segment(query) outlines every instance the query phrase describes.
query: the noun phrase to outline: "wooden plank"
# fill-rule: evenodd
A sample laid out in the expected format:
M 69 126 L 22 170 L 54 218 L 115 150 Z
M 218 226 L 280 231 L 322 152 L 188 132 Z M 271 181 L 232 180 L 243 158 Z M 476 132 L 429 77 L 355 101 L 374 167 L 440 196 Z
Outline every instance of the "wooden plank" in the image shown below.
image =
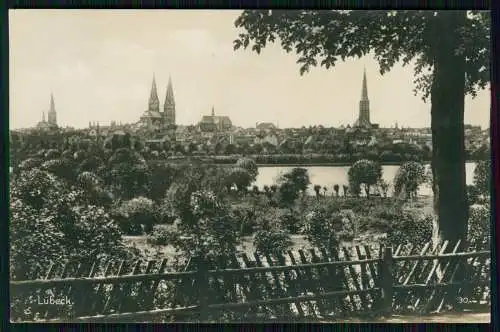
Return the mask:
M 274 298 L 276 293 L 276 292 L 272 286 L 268 277 L 266 273 L 269 270 L 263 270 L 262 275 L 261 281 L 263 282 L 266 288 L 269 298 Z M 254 252 L 254 255 L 255 261 L 258 267 L 263 267 L 263 264 L 258 254 Z M 284 308 L 281 306 L 277 306 L 276 309 L 277 313 L 282 317 L 284 312 Z
M 287 286 L 287 290 L 288 296 L 298 296 L 299 294 L 297 287 L 297 283 L 292 280 L 291 276 L 289 271 L 284 271 L 284 275 Z M 294 305 L 300 318 L 305 318 L 305 315 L 301 302 L 294 302 Z M 280 255 L 278 258 L 279 265 L 283 265 L 282 266 L 286 265 L 286 262 L 285 257 Z
M 394 257 L 395 262 L 396 261 L 407 260 L 432 260 L 441 258 L 466 257 L 483 257 L 491 255 L 490 251 L 480 251 L 478 252 L 468 252 L 451 254 L 435 254 L 424 256 L 402 256 Z
M 313 267 L 318 266 L 319 263 L 314 264 L 310 264 L 307 260 L 304 250 L 300 249 L 298 252 L 303 267 L 309 265 L 304 270 L 307 276 L 306 283 L 309 287 L 308 287 L 311 292 L 316 295 L 320 293 L 320 289 L 319 280 L 315 279 L 312 271 Z M 317 318 L 326 310 L 325 306 L 320 301 L 316 301 L 311 304 L 315 304 L 312 309 L 314 312 L 314 317 Z M 317 314 L 319 310 L 320 315 Z M 315 308 L 317 306 L 318 310 Z
M 337 271 L 341 271 L 336 275 L 340 276 L 341 280 L 344 285 L 345 288 L 348 292 L 350 289 L 350 285 L 349 283 L 347 274 L 343 264 L 343 266 L 339 267 Z M 361 304 L 356 302 L 353 296 L 349 296 L 349 294 L 347 294 L 348 301 L 351 305 L 351 312 L 355 312 L 361 308 Z M 331 252 L 331 256 L 337 261 L 341 261 L 339 254 L 336 250 L 332 249 Z
M 369 278 L 367 274 L 368 273 L 368 269 L 366 263 L 362 263 L 360 266 L 360 275 L 361 279 L 360 288 L 361 290 L 365 290 L 371 288 L 369 282 Z M 372 308 L 374 300 L 370 295 L 371 294 L 365 294 L 364 300 L 366 303 L 368 308 Z M 357 255 L 360 260 L 365 258 L 363 254 L 361 252 L 359 246 L 355 246 L 356 255 Z
M 93 293 L 92 284 L 77 284 L 73 283 L 76 296 L 78 293 L 78 304 L 76 312 L 76 316 L 79 316 L 83 314 L 88 314 L 89 311 L 93 306 L 96 300 L 92 297 Z M 89 279 L 94 277 L 98 270 L 99 261 L 97 259 L 91 266 L 88 275 Z M 82 269 L 82 273 L 85 273 L 84 269 Z
M 44 319 L 47 319 L 54 316 L 54 312 L 56 315 L 58 310 L 60 312 L 62 308 L 59 308 L 59 306 L 49 305 L 43 315 Z M 54 297 L 59 298 L 66 295 L 64 291 L 63 290 L 68 287 L 60 286 L 56 286 L 54 289 Z M 60 275 L 60 278 L 65 278 L 67 275 L 69 263 L 70 262 L 66 262 L 63 267 L 62 271 Z M 69 308 L 65 308 L 66 310 Z
M 147 301 L 147 307 L 152 308 L 154 308 L 155 304 L 154 302 L 155 298 L 156 291 L 158 287 L 161 280 L 159 279 L 153 279 L 155 280 L 150 280 L 152 284 L 151 285 L 151 286 L 147 292 L 147 299 L 150 301 Z M 161 262 L 156 274 L 161 275 L 163 274 L 165 269 L 166 269 L 168 260 L 165 257 Z M 144 280 L 147 281 L 149 280 Z
M 131 292 L 132 292 L 135 282 L 130 282 L 123 285 L 119 290 L 119 298 L 122 300 L 117 303 L 116 312 L 129 312 L 133 311 L 133 307 L 132 307 L 131 303 L 135 302 L 133 300 Z M 137 260 L 130 275 L 136 275 L 140 273 L 141 260 Z
M 106 298 L 106 293 L 104 289 L 105 285 L 104 283 L 99 283 L 96 288 L 94 292 L 94 289 L 90 295 L 95 299 L 89 305 L 90 310 L 90 314 L 98 313 L 102 308 L 104 304 L 104 302 Z M 112 274 L 112 268 L 114 264 L 113 260 L 109 260 L 105 267 L 104 276 L 108 276 Z M 94 274 L 97 272 L 95 270 Z
M 311 290 L 310 286 L 309 275 L 307 271 L 303 271 L 298 268 L 294 270 L 297 276 L 297 286 L 301 288 L 302 292 L 297 288 L 297 293 L 303 293 L 307 294 Z M 313 303 L 309 301 L 305 301 L 308 309 L 308 313 L 317 319 L 317 314 Z M 287 253 L 290 258 L 292 266 L 296 267 L 300 266 L 297 261 L 292 251 L 288 250 Z M 305 316 L 308 315 L 304 313 Z
M 439 263 L 439 259 L 435 259 L 432 266 L 431 270 L 425 280 L 425 285 L 428 285 L 435 272 L 437 267 Z M 440 252 L 441 255 L 446 250 L 448 243 L 448 241 L 445 241 L 442 246 L 439 252 Z M 417 308 L 418 308 L 418 306 L 423 298 L 423 297 L 424 296 L 420 295 L 415 302 L 414 306 L 412 307 Z
M 408 264 L 410 264 L 410 261 L 404 260 L 403 260 L 401 265 L 397 274 L 397 279 L 398 283 L 401 283 L 407 273 Z M 412 254 L 414 249 L 416 249 L 416 247 L 414 244 L 410 244 L 407 256 L 413 255 Z
M 116 284 L 112 284 L 111 287 L 111 291 L 105 303 L 103 308 L 102 313 L 109 313 L 111 308 L 110 308 L 113 303 L 115 295 L 118 293 L 118 288 Z M 125 269 L 125 260 L 122 260 L 120 264 L 119 269 L 117 273 L 118 276 L 120 276 L 124 273 Z
M 326 279 L 323 280 L 324 284 L 329 284 L 328 291 L 339 291 L 343 289 L 341 279 L 337 273 L 336 269 L 330 266 L 331 267 L 326 267 L 327 271 Z M 340 301 L 336 298 L 332 298 L 331 305 L 331 310 L 334 311 L 339 310 L 338 314 L 339 313 L 348 316 L 352 311 L 349 307 L 350 303 L 348 298 L 341 298 Z M 325 248 L 321 248 L 320 252 L 324 261 L 329 261 L 335 259 L 333 256 L 330 258 Z
M 151 308 L 147 307 L 147 303 L 146 301 L 145 294 L 147 297 L 147 293 L 150 287 L 148 281 L 141 281 L 137 291 L 138 295 L 135 302 L 135 307 L 134 311 L 142 311 L 147 309 L 151 310 Z M 144 274 L 150 274 L 153 270 L 155 265 L 155 261 L 153 260 L 149 260 L 146 266 L 146 268 Z
M 265 284 L 262 280 L 262 277 L 258 274 L 247 274 L 248 280 L 249 281 L 248 286 L 248 302 L 266 298 L 266 289 Z M 252 262 L 249 258 L 245 252 L 242 255 L 243 262 L 246 268 L 250 268 L 255 266 L 255 262 Z M 267 317 L 274 315 L 273 309 L 267 306 L 263 305 L 258 307 L 259 311 L 264 311 Z
M 280 279 L 279 275 L 275 272 L 271 272 L 271 274 L 274 280 L 277 287 L 279 297 L 285 297 L 288 295 L 280 280 Z M 284 319 L 285 318 L 289 318 L 293 316 L 293 312 L 291 309 L 289 304 L 284 304 L 283 307 L 283 312 L 285 315 Z M 276 265 L 269 254 L 267 252 L 264 256 L 269 266 L 274 266 Z
M 435 296 L 438 290 L 434 289 L 427 299 L 427 301 L 426 305 L 422 308 L 421 312 L 423 313 L 425 312 L 429 312 Z M 437 277 L 437 279 L 436 283 L 442 283 L 446 277 L 446 273 L 451 263 L 452 258 L 446 260 L 446 263 L 442 271 L 442 275 Z M 452 253 L 456 253 L 457 252 L 461 242 L 460 239 L 456 244 L 452 251 Z M 458 268 L 459 261 L 457 261 L 456 267 Z
M 361 287 L 357 278 L 357 274 L 355 270 L 352 265 L 348 265 L 348 269 L 354 286 L 356 290 L 361 291 Z M 369 305 L 368 300 L 367 298 L 361 295 L 357 295 L 360 301 L 361 301 L 361 305 L 362 307 L 365 311 L 369 309 Z M 344 254 L 344 257 L 345 261 L 351 261 L 350 259 L 350 255 L 348 250 L 346 247 L 342 247 L 342 250 Z

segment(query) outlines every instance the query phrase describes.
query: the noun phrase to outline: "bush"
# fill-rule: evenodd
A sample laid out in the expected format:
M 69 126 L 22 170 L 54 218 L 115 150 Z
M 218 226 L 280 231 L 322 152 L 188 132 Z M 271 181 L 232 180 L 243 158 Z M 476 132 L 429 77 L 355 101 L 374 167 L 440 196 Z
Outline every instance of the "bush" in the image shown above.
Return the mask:
M 391 245 L 396 246 L 402 244 L 414 244 L 418 250 L 422 248 L 428 242 L 432 240 L 433 228 L 433 215 L 426 215 L 422 217 L 419 217 L 412 213 L 404 211 L 398 216 L 399 222 L 394 223 L 387 234 L 387 242 Z
M 255 234 L 253 243 L 257 252 L 263 254 L 269 254 L 275 256 L 281 255 L 289 249 L 293 243 L 292 242 L 289 234 L 283 231 L 277 230 L 273 231 L 261 230 Z
M 146 233 L 151 232 L 156 221 L 156 215 L 153 201 L 144 197 L 139 197 L 123 202 L 117 212 L 120 217 L 120 226 L 124 232 L 130 235 L 135 235 L 142 234 L 143 227 Z
M 490 209 L 486 206 L 475 206 L 470 208 L 469 219 L 468 241 L 470 246 L 475 250 L 490 250 L 491 236 L 491 213 Z
M 349 191 L 357 196 L 359 196 L 361 189 L 361 185 L 364 185 L 365 189 L 366 196 L 369 197 L 370 187 L 377 184 L 382 177 L 382 170 L 381 166 L 377 162 L 369 160 L 363 159 L 356 162 L 350 167 L 348 172 L 349 186 Z
M 57 261 L 72 260 L 84 263 L 92 261 L 104 255 L 123 255 L 123 245 L 121 241 L 121 233 L 116 223 L 105 211 L 102 207 L 88 204 L 83 192 L 71 190 L 61 181 L 49 173 L 38 170 L 23 173 L 23 175 L 11 183 L 10 192 L 11 196 L 10 205 L 10 236 L 11 278 L 16 279 L 32 279 L 40 276 L 39 272 L 47 267 L 49 261 Z
M 147 237 L 147 238 L 146 242 L 154 245 L 159 245 L 163 246 L 168 244 L 170 240 L 170 235 L 169 229 L 162 225 L 155 225 L 153 228 L 152 232 Z
M 338 206 L 330 204 L 315 207 L 307 216 L 307 223 L 305 229 L 305 233 L 309 241 L 315 246 L 329 250 L 338 248 L 342 241 L 352 241 L 356 233 L 356 226 L 353 212 L 341 211 Z

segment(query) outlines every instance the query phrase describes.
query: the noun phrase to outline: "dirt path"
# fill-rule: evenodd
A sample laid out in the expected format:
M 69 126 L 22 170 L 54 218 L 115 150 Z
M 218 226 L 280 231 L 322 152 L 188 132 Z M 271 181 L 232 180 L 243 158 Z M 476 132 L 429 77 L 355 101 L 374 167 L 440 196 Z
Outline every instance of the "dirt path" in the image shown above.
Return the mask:
M 369 320 L 348 320 L 342 322 L 353 323 L 421 323 L 490 323 L 490 312 L 482 313 L 475 312 L 473 313 L 450 313 L 440 314 L 421 316 L 394 316 L 388 319 L 378 319 L 367 321 Z M 326 321 L 323 323 L 331 323 Z

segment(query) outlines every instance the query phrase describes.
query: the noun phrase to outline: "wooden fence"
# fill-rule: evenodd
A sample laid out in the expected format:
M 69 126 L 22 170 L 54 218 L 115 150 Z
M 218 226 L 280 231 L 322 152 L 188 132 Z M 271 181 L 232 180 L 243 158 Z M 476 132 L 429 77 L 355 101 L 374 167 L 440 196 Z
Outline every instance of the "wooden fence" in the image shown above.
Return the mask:
M 192 258 L 182 271 L 174 271 L 167 265 L 167 260 L 131 263 L 123 261 L 96 262 L 90 266 L 79 264 L 53 264 L 46 273 L 45 278 L 37 280 L 11 281 L 11 320 L 72 321 L 136 321 L 141 322 L 198 321 L 331 320 L 357 316 L 373 316 L 409 312 L 425 313 L 445 310 L 475 303 L 489 305 L 490 267 L 490 251 L 458 252 L 459 242 L 451 249 L 446 242 L 434 249 L 428 243 L 418 248 L 412 245 L 393 248 L 358 246 L 331 251 L 310 249 L 291 252 L 279 257 L 255 254 L 251 257 L 245 254 L 210 262 Z M 71 303 L 48 304 L 52 300 L 68 298 Z

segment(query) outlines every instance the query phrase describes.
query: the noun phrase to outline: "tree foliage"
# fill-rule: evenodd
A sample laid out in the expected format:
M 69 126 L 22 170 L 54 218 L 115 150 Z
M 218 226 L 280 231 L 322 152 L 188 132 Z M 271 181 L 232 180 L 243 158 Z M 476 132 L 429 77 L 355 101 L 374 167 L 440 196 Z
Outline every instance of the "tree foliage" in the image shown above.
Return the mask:
M 487 196 L 489 196 L 491 192 L 491 163 L 490 159 L 485 161 L 479 161 L 476 165 L 473 176 L 473 182 L 480 194 Z
M 419 186 L 425 182 L 425 166 L 418 162 L 406 162 L 400 166 L 395 176 L 394 181 L 394 195 L 398 196 L 404 193 L 407 198 L 416 197 Z
M 313 67 L 320 65 L 327 69 L 334 66 L 339 60 L 355 57 L 360 57 L 372 53 L 379 64 L 381 74 L 387 73 L 398 61 L 405 65 L 414 63 L 415 79 L 415 92 L 420 92 L 424 99 L 429 97 L 431 91 L 432 75 L 431 71 L 438 48 L 434 47 L 437 35 L 441 34 L 439 22 L 448 14 L 444 11 L 406 11 L 384 10 L 375 11 L 345 10 L 246 10 L 235 20 L 235 27 L 244 29 L 234 42 L 234 49 L 250 48 L 258 54 L 269 43 L 280 42 L 283 49 L 288 52 L 294 51 L 298 56 L 297 62 L 300 66 L 300 74 L 306 73 Z M 475 95 L 477 90 L 485 87 L 489 81 L 490 19 L 489 13 L 485 11 L 469 11 L 459 30 L 460 42 L 456 49 L 466 58 L 466 92 Z
M 370 191 L 370 187 L 377 184 L 382 177 L 382 170 L 381 165 L 376 162 L 369 160 L 364 159 L 356 162 L 349 168 L 348 174 L 349 188 L 352 193 L 359 195 L 361 187 L 364 184 L 366 196 L 369 197 Z

